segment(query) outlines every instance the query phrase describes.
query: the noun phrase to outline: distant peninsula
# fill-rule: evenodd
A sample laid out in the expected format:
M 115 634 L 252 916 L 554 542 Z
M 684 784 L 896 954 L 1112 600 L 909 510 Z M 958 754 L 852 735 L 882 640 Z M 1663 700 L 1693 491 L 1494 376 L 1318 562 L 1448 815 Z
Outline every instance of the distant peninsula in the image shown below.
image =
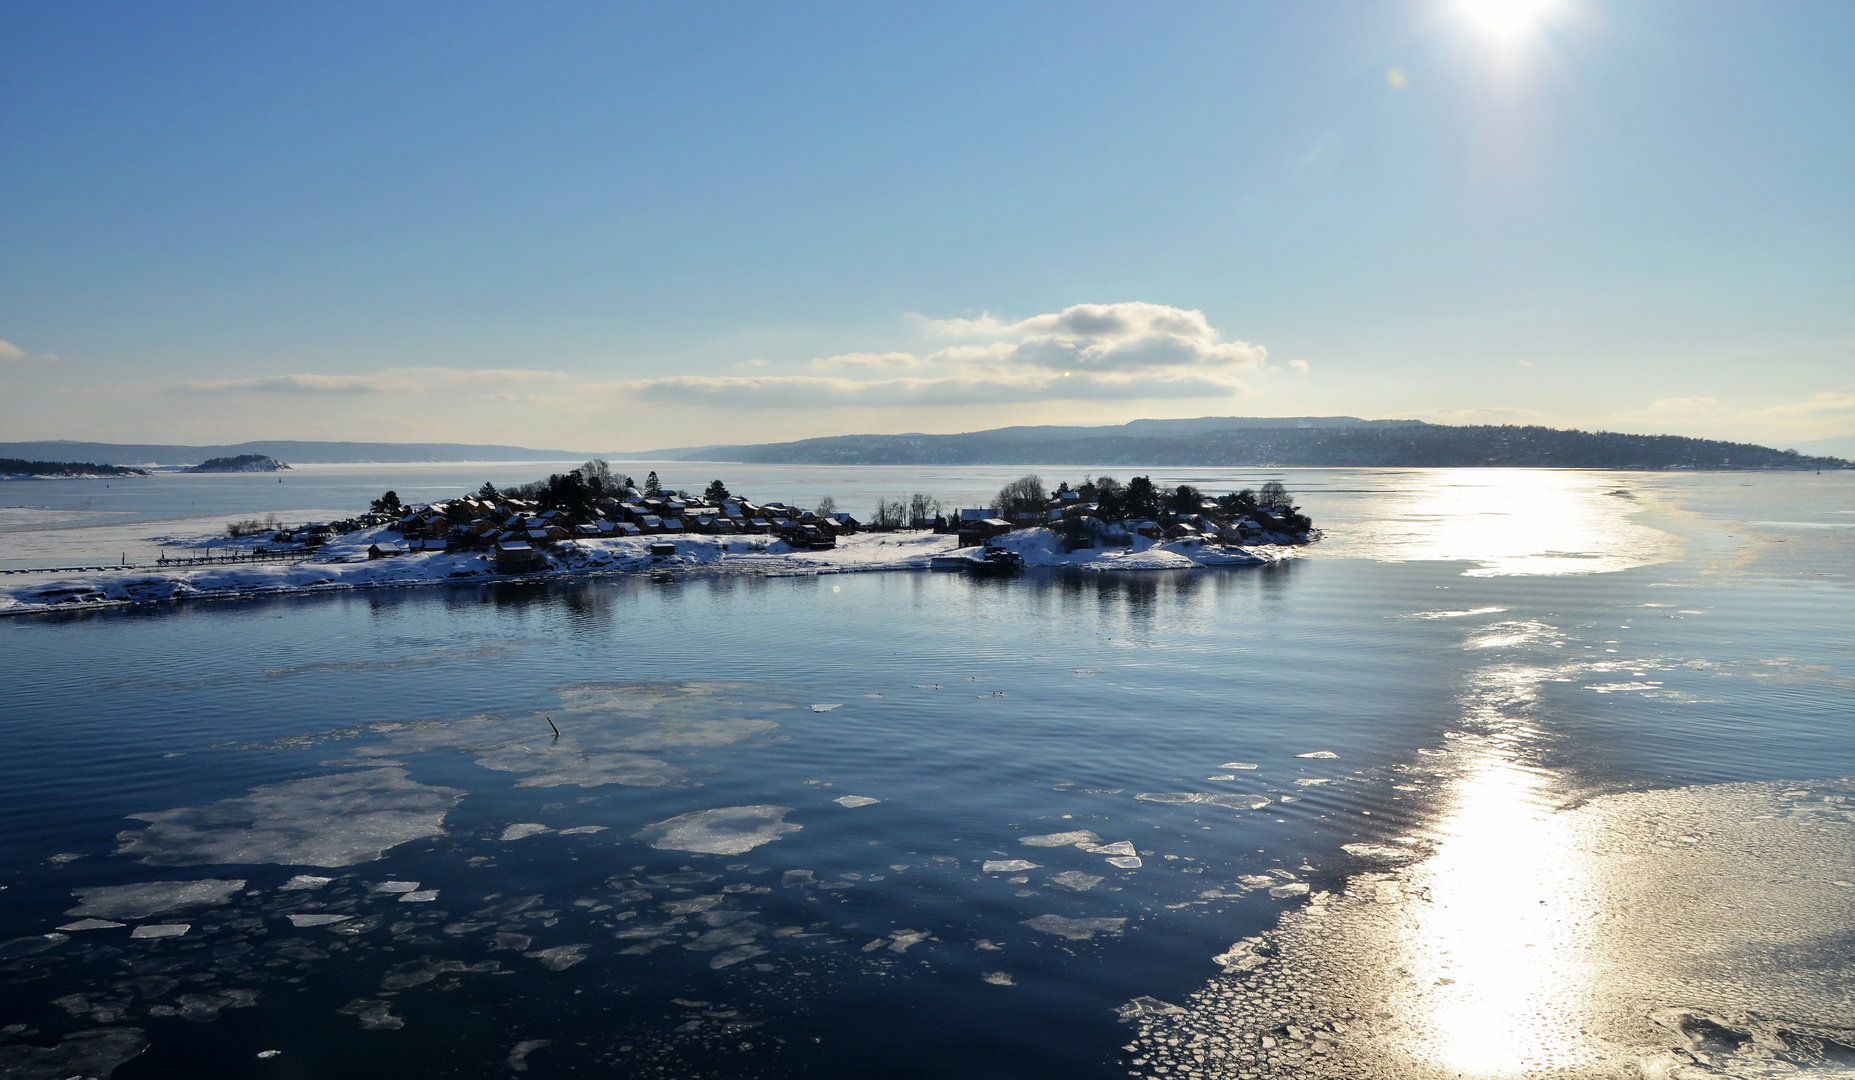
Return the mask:
M 770 444 L 707 447 L 678 454 L 676 460 L 808 465 L 1065 465 L 1175 467 L 1533 467 L 1638 470 L 1839 469 L 1855 467 L 1849 461 L 1748 444 L 1666 435 L 1645 435 L 1506 425 L 1441 425 L 1412 420 L 1366 420 L 1349 417 L 1260 418 L 1208 417 L 1188 420 L 1144 420 L 1117 427 L 1013 427 L 961 434 L 849 435 Z
M 245 454 L 233 456 L 211 458 L 186 470 L 195 473 L 248 473 L 281 471 L 291 469 L 288 464 L 268 455 L 254 454 Z
M 57 479 L 129 476 L 148 476 L 147 471 L 137 468 L 81 462 L 28 460 L 13 458 L 0 458 L 0 479 Z

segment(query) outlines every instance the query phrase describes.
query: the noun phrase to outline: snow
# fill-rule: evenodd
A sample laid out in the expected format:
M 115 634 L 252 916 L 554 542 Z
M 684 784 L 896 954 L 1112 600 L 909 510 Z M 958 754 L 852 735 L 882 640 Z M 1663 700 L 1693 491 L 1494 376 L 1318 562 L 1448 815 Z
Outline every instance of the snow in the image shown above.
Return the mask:
M 923 532 L 863 533 L 840 538 L 837 547 L 822 551 L 795 551 L 782 541 L 734 536 L 608 536 L 579 538 L 544 549 L 543 565 L 519 575 L 500 574 L 488 554 L 458 550 L 415 552 L 369 560 L 368 547 L 401 544 L 400 534 L 387 526 L 340 535 L 302 561 L 154 567 L 19 574 L 0 583 L 0 615 L 188 599 L 401 587 L 444 583 L 607 574 L 754 574 L 784 576 L 926 569 L 934 557 L 980 558 L 980 549 L 957 549 L 955 536 Z M 992 543 L 1022 555 L 1026 566 L 1090 571 L 1185 570 L 1209 566 L 1254 566 L 1291 557 L 1293 548 L 1225 549 L 1194 539 L 1160 543 L 1136 537 L 1133 547 L 1064 551 L 1060 538 L 1045 528 L 1009 532 Z M 238 549 L 221 534 L 167 539 L 187 552 L 217 555 Z M 652 544 L 670 544 L 676 555 L 652 557 Z
M 677 850 L 708 854 L 741 854 L 803 828 L 799 824 L 784 822 L 784 816 L 793 808 L 767 805 L 718 808 L 684 814 L 651 824 L 633 836 L 637 839 L 648 839 L 658 850 Z

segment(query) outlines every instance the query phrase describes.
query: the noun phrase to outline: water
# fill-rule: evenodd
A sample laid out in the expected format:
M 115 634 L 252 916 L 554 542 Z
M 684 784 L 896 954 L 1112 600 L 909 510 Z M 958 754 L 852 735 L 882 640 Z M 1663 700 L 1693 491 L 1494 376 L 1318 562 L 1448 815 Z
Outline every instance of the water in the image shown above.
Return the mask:
M 1654 1009 L 1742 1007 L 1809 1033 L 1855 1024 L 1850 1005 L 1845 820 L 1833 778 L 1855 775 L 1849 621 L 1855 493 L 1851 477 L 1333 470 L 1284 475 L 1329 538 L 1298 562 L 1250 571 L 977 580 L 928 573 L 692 581 L 668 587 L 627 579 L 219 603 L 0 622 L 5 677 L 0 850 L 0 1064 L 18 1075 L 170 1076 L 571 1074 L 1008 1076 L 1293 1074 L 1358 1053 L 1351 1075 L 1514 1075 L 1537 1065 L 1615 1076 L 1623 1058 L 1706 1071 Z M 1697 935 L 1692 955 L 1727 955 L 1736 904 L 1776 903 L 1795 913 L 1781 962 L 1690 973 L 1664 950 L 1667 915 L 1594 871 L 1593 835 L 1632 858 L 1667 841 L 1712 875 L 1695 895 L 1656 892 Z M 1291 1059 L 1190 1049 L 1193 1033 L 1247 1031 L 1255 1019 L 1217 997 L 1233 941 L 1272 932 L 1254 977 L 1298 986 L 1314 1022 L 1354 1016 L 1328 1050 Z M 914 484 L 890 470 L 786 470 L 780 495 L 724 477 L 760 497 L 922 489 L 968 501 L 1021 470 L 966 470 Z M 1370 1010 L 1326 986 L 1419 969 L 1429 997 L 1388 989 Z M 1532 933 L 1537 908 L 1586 903 L 1609 937 Z M 1711 817 L 1755 830 L 1695 846 L 1644 824 Z M 1572 995 L 1510 994 L 1517 980 L 1559 987 L 1574 955 L 1611 958 Z M 1396 882 L 1430 900 L 1349 908 L 1340 895 Z M 1358 1033 L 1376 1023 L 1415 1049 L 1387 1065 Z M 1216 490 L 1267 478 L 1235 470 L 1169 476 Z M 241 488 L 213 506 L 265 509 Z M 414 488 L 371 473 L 343 484 Z M 58 932 L 81 918 L 125 925 Z M 1815 1067 L 1801 1049 L 1773 1065 Z

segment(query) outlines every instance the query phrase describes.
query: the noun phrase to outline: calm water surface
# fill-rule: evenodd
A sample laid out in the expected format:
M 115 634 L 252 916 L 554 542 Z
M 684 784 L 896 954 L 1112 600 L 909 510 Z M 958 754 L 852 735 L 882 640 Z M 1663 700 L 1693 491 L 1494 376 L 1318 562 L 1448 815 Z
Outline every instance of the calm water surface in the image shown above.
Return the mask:
M 1132 1050 L 1140 999 L 1181 1003 L 1220 972 L 1211 958 L 1370 869 L 1370 852 L 1403 849 L 1460 864 L 1466 813 L 1487 852 L 1540 844 L 1515 802 L 1563 808 L 1618 792 L 1854 776 L 1855 477 L 1326 470 L 1282 474 L 1329 536 L 1304 559 L 1255 571 L 975 580 L 935 573 L 495 586 L 226 603 L 0 622 L 0 804 L 9 827 L 0 834 L 0 1064 L 17 1076 L 92 1074 L 126 1077 L 404 1075 L 1118 1076 L 1156 1066 Z M 1022 470 L 968 470 L 911 484 L 882 470 L 811 470 L 764 497 L 922 488 L 964 502 Z M 1260 473 L 1202 470 L 1165 477 L 1217 489 L 1259 483 Z M 1847 954 L 1847 924 L 1820 927 L 1824 948 Z M 1483 1001 L 1479 1022 L 1521 1024 Z M 1811 1006 L 1847 1019 L 1846 997 Z M 1465 1071 L 1504 1074 L 1485 1053 Z

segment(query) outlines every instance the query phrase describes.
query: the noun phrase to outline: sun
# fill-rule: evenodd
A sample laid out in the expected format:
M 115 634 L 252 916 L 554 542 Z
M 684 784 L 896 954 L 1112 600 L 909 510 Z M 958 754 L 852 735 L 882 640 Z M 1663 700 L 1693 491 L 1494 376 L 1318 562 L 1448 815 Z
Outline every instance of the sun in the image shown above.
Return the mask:
M 1464 26 L 1484 39 L 1501 46 L 1519 45 L 1538 34 L 1546 23 L 1561 7 L 1560 0 L 1453 0 L 1452 9 Z

